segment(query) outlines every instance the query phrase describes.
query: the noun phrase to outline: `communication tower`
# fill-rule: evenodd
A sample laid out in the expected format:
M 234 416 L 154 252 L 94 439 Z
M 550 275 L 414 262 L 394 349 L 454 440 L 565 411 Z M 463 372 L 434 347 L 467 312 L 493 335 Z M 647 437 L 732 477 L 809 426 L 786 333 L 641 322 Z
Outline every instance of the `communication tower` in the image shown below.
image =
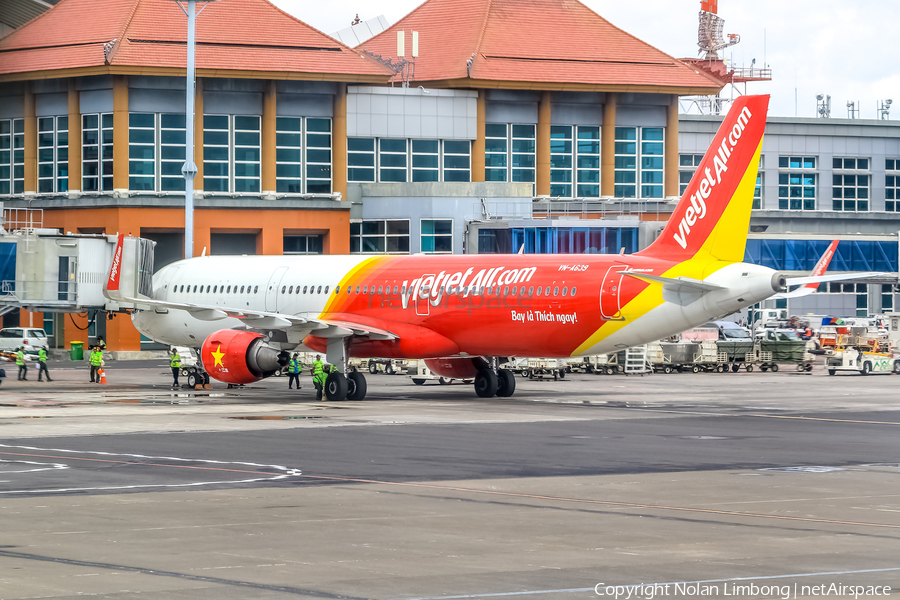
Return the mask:
M 701 9 L 699 16 L 698 45 L 700 49 L 700 54 L 704 54 L 704 60 L 718 60 L 718 50 L 733 46 L 740 42 L 740 36 L 736 34 L 727 34 L 727 42 L 723 36 L 724 20 L 717 15 L 717 8 L 718 0 L 701 0 Z

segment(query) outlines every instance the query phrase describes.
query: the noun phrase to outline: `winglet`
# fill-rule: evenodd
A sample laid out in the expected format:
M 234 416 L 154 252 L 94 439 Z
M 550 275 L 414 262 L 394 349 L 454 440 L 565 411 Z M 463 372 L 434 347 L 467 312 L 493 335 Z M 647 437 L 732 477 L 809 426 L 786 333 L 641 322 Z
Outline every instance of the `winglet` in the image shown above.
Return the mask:
M 108 292 L 119 292 L 120 286 L 122 260 L 124 240 L 124 234 L 119 233 L 116 246 L 112 258 L 107 285 Z

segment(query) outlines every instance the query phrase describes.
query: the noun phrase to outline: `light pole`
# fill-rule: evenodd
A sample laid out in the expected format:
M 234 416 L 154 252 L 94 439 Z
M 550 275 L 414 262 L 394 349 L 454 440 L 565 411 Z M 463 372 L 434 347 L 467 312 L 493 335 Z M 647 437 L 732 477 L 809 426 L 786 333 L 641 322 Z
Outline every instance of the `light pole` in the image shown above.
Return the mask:
M 185 146 L 186 158 L 181 171 L 185 179 L 185 219 L 184 242 L 184 258 L 193 258 L 193 184 L 197 171 L 197 165 L 193 162 L 194 148 L 195 56 L 195 25 L 196 17 L 209 3 L 216 0 L 198 0 L 205 5 L 199 11 L 195 12 L 197 0 L 186 0 L 186 5 L 180 0 L 174 0 L 187 16 L 187 63 L 186 86 L 186 142 Z

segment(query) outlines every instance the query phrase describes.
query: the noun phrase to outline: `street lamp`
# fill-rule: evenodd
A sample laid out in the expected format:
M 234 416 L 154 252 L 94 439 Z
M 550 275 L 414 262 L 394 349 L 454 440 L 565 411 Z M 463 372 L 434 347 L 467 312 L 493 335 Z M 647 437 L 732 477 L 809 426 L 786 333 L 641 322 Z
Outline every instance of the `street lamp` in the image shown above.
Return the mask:
M 184 254 L 185 258 L 191 258 L 193 254 L 193 184 L 197 171 L 197 165 L 193 162 L 194 148 L 194 112 L 195 78 L 195 25 L 196 17 L 209 3 L 218 0 L 174 0 L 187 16 L 187 52 L 186 97 L 186 143 L 185 147 L 186 159 L 181 171 L 185 179 L 185 217 Z M 195 12 L 196 5 L 198 1 L 203 4 L 200 10 Z

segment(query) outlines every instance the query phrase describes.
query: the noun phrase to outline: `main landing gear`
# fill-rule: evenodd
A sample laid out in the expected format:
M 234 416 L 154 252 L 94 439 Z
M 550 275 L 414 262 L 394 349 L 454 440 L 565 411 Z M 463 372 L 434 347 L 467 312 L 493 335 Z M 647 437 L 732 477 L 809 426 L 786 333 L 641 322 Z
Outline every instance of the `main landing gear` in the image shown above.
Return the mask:
M 490 363 L 479 370 L 474 381 L 474 388 L 477 396 L 487 398 L 495 396 L 502 397 L 510 397 L 514 394 L 516 386 L 516 380 L 514 375 L 509 369 L 499 369 L 497 357 L 490 358 Z
M 326 398 L 331 401 L 356 400 L 363 400 L 367 392 L 367 385 L 365 377 L 360 371 L 349 369 L 348 360 L 348 351 L 350 338 L 328 339 L 326 357 L 329 363 L 337 366 L 338 371 L 328 375 L 324 388 Z

